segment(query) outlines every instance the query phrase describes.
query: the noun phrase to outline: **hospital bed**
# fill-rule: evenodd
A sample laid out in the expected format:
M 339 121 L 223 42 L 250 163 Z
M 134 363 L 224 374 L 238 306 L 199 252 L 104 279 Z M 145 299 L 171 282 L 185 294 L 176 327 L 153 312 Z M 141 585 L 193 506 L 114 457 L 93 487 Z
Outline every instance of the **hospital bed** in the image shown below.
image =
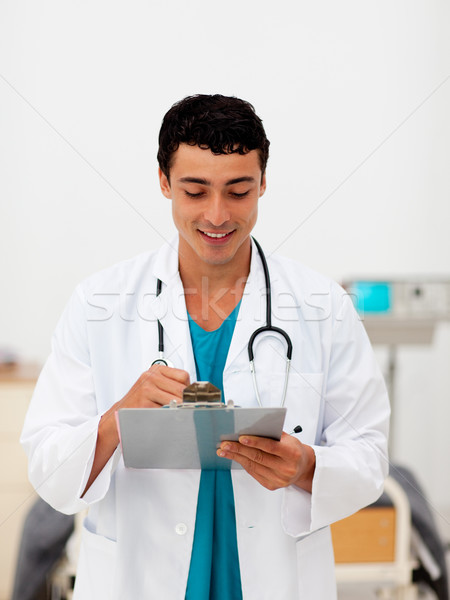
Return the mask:
M 377 597 L 387 600 L 417 600 L 419 589 L 426 588 L 438 600 L 449 600 L 448 583 L 444 546 L 437 531 L 431 510 L 420 486 L 411 472 L 404 468 L 396 466 L 391 468 L 391 474 L 386 480 L 384 493 L 378 502 L 333 525 L 332 530 L 336 567 L 336 576 L 338 584 L 358 584 L 365 583 L 376 591 Z
M 436 530 L 431 511 L 420 486 L 411 472 L 396 465 L 391 470 L 390 477 L 386 483 L 385 493 L 377 504 L 334 526 L 333 530 L 337 560 L 336 571 L 338 581 L 373 581 L 374 576 L 387 584 L 380 589 L 385 598 L 415 598 L 418 583 L 427 584 L 439 600 L 449 600 L 444 548 Z M 351 278 L 343 283 L 360 314 L 372 344 L 386 346 L 388 350 L 388 366 L 386 378 L 391 404 L 391 426 L 390 453 L 392 457 L 393 435 L 396 430 L 396 372 L 398 347 L 406 345 L 431 345 L 438 323 L 450 321 L 450 278 L 417 277 L 411 280 L 406 278 L 370 280 L 363 278 Z M 348 544 L 349 534 L 355 527 L 364 540 L 359 546 L 370 546 L 372 552 L 377 548 L 378 555 L 365 555 L 353 547 L 353 555 L 346 554 L 344 540 Z M 376 514 L 374 508 L 380 511 L 378 525 Z

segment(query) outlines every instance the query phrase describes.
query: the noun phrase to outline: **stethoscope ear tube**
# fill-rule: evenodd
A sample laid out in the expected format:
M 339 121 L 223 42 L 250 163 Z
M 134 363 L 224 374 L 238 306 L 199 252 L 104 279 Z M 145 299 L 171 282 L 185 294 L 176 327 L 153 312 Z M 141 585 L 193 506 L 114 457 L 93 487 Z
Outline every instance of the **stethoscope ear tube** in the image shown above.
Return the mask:
M 287 388 L 293 347 L 292 342 L 287 332 L 280 328 L 272 326 L 271 315 L 271 285 L 269 272 L 267 262 L 264 254 L 260 245 L 254 237 L 253 240 L 258 250 L 264 273 L 266 290 L 266 325 L 254 331 L 250 337 L 248 345 L 248 353 L 254 388 L 259 406 L 262 406 L 258 388 L 255 370 L 253 345 L 256 338 L 259 334 L 269 332 L 279 334 L 285 339 L 287 346 L 287 356 L 284 386 L 282 397 L 281 406 L 284 406 L 287 392 Z

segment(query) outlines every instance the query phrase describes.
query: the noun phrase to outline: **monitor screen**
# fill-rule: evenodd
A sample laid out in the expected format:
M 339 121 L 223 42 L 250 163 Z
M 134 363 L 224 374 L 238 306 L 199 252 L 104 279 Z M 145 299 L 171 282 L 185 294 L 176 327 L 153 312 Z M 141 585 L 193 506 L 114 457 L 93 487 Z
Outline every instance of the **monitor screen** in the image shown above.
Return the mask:
M 392 284 L 388 282 L 368 281 L 355 281 L 351 287 L 351 294 L 354 296 L 355 306 L 359 313 L 364 314 L 387 314 L 391 312 L 392 308 Z

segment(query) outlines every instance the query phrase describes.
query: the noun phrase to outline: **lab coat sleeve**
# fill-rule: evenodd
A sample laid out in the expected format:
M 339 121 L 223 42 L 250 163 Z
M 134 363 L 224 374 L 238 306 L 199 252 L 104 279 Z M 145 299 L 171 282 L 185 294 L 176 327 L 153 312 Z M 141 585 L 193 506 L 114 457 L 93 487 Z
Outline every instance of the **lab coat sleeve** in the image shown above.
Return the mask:
M 89 476 L 94 457 L 99 419 L 89 353 L 88 334 L 83 292 L 79 286 L 75 291 L 58 324 L 52 340 L 52 352 L 43 369 L 36 386 L 24 424 L 21 441 L 29 460 L 29 479 L 40 496 L 57 510 L 67 514 L 74 513 L 103 498 L 108 490 L 112 473 L 117 465 L 120 454 L 119 447 L 108 462 L 85 496 L 81 497 Z
M 313 446 L 316 457 L 316 465 L 311 494 L 292 486 L 286 489 L 283 506 L 283 525 L 288 534 L 300 537 L 346 517 L 376 500 L 382 492 L 384 480 L 388 472 L 387 444 L 390 409 L 385 383 L 377 365 L 367 334 L 351 302 L 348 298 L 343 304 L 333 325 L 331 347 L 327 377 L 324 385 L 322 403 L 322 413 L 319 421 L 318 444 Z

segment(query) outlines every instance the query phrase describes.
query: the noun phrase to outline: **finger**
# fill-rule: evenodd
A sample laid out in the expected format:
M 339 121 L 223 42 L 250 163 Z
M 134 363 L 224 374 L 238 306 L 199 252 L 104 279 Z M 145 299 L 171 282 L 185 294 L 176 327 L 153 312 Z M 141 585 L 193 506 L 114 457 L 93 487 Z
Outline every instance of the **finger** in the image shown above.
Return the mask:
M 184 390 L 186 386 L 184 381 L 180 381 L 178 377 L 172 377 L 170 371 L 173 370 L 169 367 L 161 367 L 169 371 L 164 371 L 160 368 L 153 371 L 147 371 L 144 376 L 147 386 L 154 386 L 159 390 L 175 395 L 176 398 L 181 398 Z M 187 376 L 189 378 L 188 374 L 184 372 Z
M 153 387 L 152 388 L 146 387 L 142 382 L 140 385 L 136 385 L 118 404 L 118 408 L 151 408 L 160 407 L 164 405 L 169 404 L 172 399 L 182 402 L 180 399 L 174 398 L 174 394 L 165 392 Z
M 183 392 L 186 386 L 175 381 L 164 378 L 165 379 L 155 379 L 153 382 L 154 387 L 159 397 L 159 393 L 168 394 L 173 398 L 182 400 Z
M 261 463 L 257 463 L 246 456 L 242 454 L 229 452 L 224 453 L 219 447 L 217 454 L 220 456 L 233 460 L 242 466 L 245 471 L 266 488 L 270 490 L 274 490 L 287 485 L 286 480 L 279 476 L 279 474 L 275 471 Z
M 148 371 L 152 373 L 159 373 L 167 378 L 175 380 L 181 383 L 185 384 L 185 386 L 189 385 L 190 381 L 189 373 L 187 371 L 180 369 L 163 365 L 152 365 Z
M 247 448 L 252 448 L 268 454 L 281 457 L 283 454 L 283 449 L 280 445 L 280 441 L 262 437 L 245 435 L 246 436 L 240 436 L 239 443 L 243 446 Z
M 122 400 L 120 406 L 132 408 L 162 406 L 170 403 L 171 399 L 175 399 L 181 402 L 183 390 L 185 386 L 177 381 L 169 379 L 156 370 L 151 371 L 147 370 L 141 376 Z
M 152 397 L 147 400 L 148 407 L 152 408 L 152 407 L 156 408 L 164 406 L 170 404 L 171 401 L 175 400 L 179 405 L 182 401 L 182 397 L 177 397 L 172 393 L 165 392 L 158 390 L 157 393 L 153 393 Z
M 277 469 L 281 464 L 281 460 L 276 456 L 267 453 L 258 448 L 253 448 L 234 442 L 222 442 L 222 443 L 219 449 L 222 453 L 220 456 L 234 460 L 238 462 L 247 464 L 247 460 L 253 463 L 258 464 L 270 469 Z
M 297 440 L 286 440 L 282 443 L 253 436 L 251 440 L 245 439 L 251 436 L 243 436 L 239 439 L 247 443 L 226 442 L 222 442 L 220 449 L 223 453 L 224 457 L 240 462 L 240 457 L 246 458 L 250 461 L 256 464 L 261 465 L 271 471 L 275 476 L 277 483 L 283 482 L 283 486 L 292 481 L 298 476 L 300 461 L 302 454 L 302 444 Z M 272 454 L 262 449 L 262 447 L 272 451 L 274 446 L 268 442 L 274 442 L 277 454 Z M 278 447 L 284 446 L 284 450 L 281 454 Z M 250 466 L 245 469 L 249 470 L 255 469 L 255 466 Z M 259 474 L 264 471 L 258 470 Z M 253 447 L 248 444 L 253 443 Z
M 293 437 L 283 432 L 280 441 L 270 439 L 256 436 L 250 436 L 246 435 L 239 438 L 239 442 L 245 447 L 258 449 L 268 454 L 276 456 L 283 460 L 294 460 L 298 459 L 301 452 L 302 445 L 300 441 Z

